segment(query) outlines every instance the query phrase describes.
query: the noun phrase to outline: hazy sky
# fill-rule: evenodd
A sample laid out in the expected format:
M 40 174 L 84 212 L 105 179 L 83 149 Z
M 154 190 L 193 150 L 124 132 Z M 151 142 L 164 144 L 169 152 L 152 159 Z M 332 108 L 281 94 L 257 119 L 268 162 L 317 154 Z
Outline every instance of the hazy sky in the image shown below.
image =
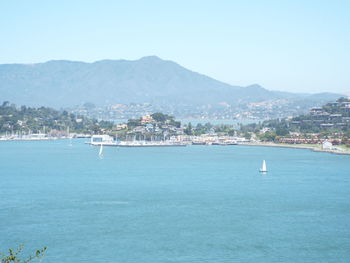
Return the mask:
M 172 60 L 194 71 L 202 73 L 231 84 L 246 85 L 257 83 L 269 89 L 304 92 L 314 92 L 329 91 L 350 93 L 350 1 L 295 0 L 223 1 L 218 0 L 206 1 L 170 1 L 162 0 L 126 1 L 50 0 L 36 1 L 0 0 L 0 63 L 32 63 L 58 59 L 93 61 L 104 59 L 137 59 L 143 56 L 156 55 L 164 59 Z

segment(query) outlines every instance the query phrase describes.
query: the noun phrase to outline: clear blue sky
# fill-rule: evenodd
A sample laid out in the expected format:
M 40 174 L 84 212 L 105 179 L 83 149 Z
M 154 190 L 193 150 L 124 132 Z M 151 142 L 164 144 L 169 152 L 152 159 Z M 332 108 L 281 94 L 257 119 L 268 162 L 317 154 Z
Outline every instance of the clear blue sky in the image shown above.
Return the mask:
M 257 83 L 269 89 L 304 92 L 316 92 L 329 91 L 350 93 L 350 1 L 331 0 L 325 1 L 317 0 L 236 1 L 232 0 L 188 1 L 158 1 L 146 0 L 142 1 L 66 0 L 1 0 L 0 5 L 0 63 L 34 63 L 57 59 L 77 60 L 89 62 L 104 59 L 137 59 L 143 56 L 156 55 L 164 59 L 172 60 L 194 71 L 202 73 L 231 84 L 246 85 Z

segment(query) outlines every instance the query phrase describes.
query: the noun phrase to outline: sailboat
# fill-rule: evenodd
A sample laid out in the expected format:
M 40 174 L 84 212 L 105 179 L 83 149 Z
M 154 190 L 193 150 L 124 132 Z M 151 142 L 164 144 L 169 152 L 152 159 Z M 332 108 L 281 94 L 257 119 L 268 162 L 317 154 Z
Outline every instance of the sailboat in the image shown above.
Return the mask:
M 264 161 L 263 159 L 262 168 L 261 167 L 260 172 L 267 172 L 266 163 L 265 159 Z
M 103 144 L 102 145 L 101 143 L 99 152 L 99 156 L 102 160 L 103 156 Z

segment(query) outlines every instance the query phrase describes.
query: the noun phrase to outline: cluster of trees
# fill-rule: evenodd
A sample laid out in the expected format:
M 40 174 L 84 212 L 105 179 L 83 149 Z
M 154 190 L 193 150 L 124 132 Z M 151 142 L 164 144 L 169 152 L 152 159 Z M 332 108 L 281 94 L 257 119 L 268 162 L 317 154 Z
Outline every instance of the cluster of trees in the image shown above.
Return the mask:
M 124 132 L 129 132 L 136 127 L 145 126 L 149 124 L 153 124 L 154 128 L 156 126 L 162 128 L 169 125 L 177 128 L 181 128 L 181 121 L 175 121 L 174 117 L 163 113 L 158 112 L 150 115 L 152 117 L 152 121 L 148 123 L 142 123 L 142 118 L 133 119 L 129 119 L 127 125 L 127 131 L 119 132 L 118 137 L 123 139 L 125 136 Z M 214 132 L 223 135 L 228 135 L 232 136 L 236 134 L 237 130 L 235 129 L 233 125 L 229 125 L 225 124 L 215 125 L 208 123 L 203 124 L 199 123 L 194 127 L 191 122 L 185 125 L 183 130 L 186 135 L 190 135 L 199 136 L 203 134 L 212 133 Z M 145 132 L 144 136 L 150 137 Z M 171 132 L 168 131 L 167 134 L 171 135 Z
M 151 114 L 152 119 L 158 123 L 163 124 L 168 124 L 176 127 L 180 127 L 181 126 L 181 122 L 177 121 L 175 121 L 174 116 L 169 115 L 158 112 Z
M 112 128 L 113 123 L 105 121 L 99 121 L 94 119 L 90 119 L 72 114 L 65 111 L 59 111 L 46 107 L 38 107 L 40 108 L 22 106 L 18 107 L 14 104 L 10 104 L 7 100 L 0 105 L 0 133 L 13 132 L 36 133 L 40 132 L 65 131 L 68 129 L 72 132 L 87 133 L 98 133 L 102 130 Z
M 288 135 L 291 130 L 290 124 L 288 120 L 282 119 L 277 119 L 273 120 L 270 120 L 262 122 L 249 124 L 247 125 L 241 125 L 239 130 L 243 133 L 258 133 L 264 128 L 268 128 L 274 131 L 270 133 L 269 137 L 270 136 L 274 134 L 276 136 L 284 136 Z
M 150 122 L 154 125 L 158 125 L 156 126 L 161 127 L 165 125 L 170 125 L 179 128 L 181 127 L 181 122 L 179 121 L 175 121 L 175 120 L 174 116 L 169 115 L 158 112 L 157 112 L 150 115 L 154 121 Z M 142 124 L 142 117 L 135 119 L 129 119 L 127 125 L 129 129 L 132 129 L 138 126 L 143 126 L 147 124 Z
M 191 123 L 188 123 L 188 124 L 184 130 L 185 135 L 192 135 L 199 136 L 203 134 L 212 133 L 214 132 L 223 135 L 228 135 L 232 136 L 235 135 L 236 131 L 233 127 L 233 125 L 222 124 L 218 125 L 214 125 L 210 123 L 205 123 L 204 125 L 200 123 L 198 123 L 194 128 Z
M 170 115 L 165 114 L 157 112 L 150 115 L 151 118 L 147 121 L 143 123 L 143 117 L 128 120 L 126 128 L 121 130 L 117 129 L 116 131 L 110 133 L 110 135 L 115 136 L 122 140 L 136 139 L 137 140 L 163 140 L 173 135 L 177 135 L 173 128 L 181 128 L 181 121 L 175 121 L 174 117 Z M 134 131 L 136 127 L 142 128 L 138 131 Z

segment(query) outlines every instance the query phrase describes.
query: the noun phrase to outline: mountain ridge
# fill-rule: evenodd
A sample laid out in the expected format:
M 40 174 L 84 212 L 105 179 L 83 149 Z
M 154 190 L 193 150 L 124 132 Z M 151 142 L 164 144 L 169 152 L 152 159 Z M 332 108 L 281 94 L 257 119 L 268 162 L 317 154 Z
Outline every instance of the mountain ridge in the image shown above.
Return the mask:
M 137 103 L 148 102 L 161 105 L 173 104 L 178 106 L 185 105 L 216 105 L 223 102 L 231 104 L 248 103 L 280 99 L 313 99 L 324 101 L 332 100 L 341 96 L 341 94 L 327 93 L 323 95 L 311 94 L 302 94 L 268 90 L 256 83 L 245 87 L 232 85 L 220 81 L 205 75 L 185 68 L 177 63 L 170 60 L 164 60 L 154 55 L 143 57 L 137 60 L 114 60 L 106 59 L 93 62 L 87 62 L 64 60 L 51 60 L 46 62 L 29 64 L 0 64 L 0 99 L 7 100 L 19 104 L 38 106 L 68 107 L 82 104 L 86 102 L 92 102 L 98 105 L 102 105 L 122 103 Z

